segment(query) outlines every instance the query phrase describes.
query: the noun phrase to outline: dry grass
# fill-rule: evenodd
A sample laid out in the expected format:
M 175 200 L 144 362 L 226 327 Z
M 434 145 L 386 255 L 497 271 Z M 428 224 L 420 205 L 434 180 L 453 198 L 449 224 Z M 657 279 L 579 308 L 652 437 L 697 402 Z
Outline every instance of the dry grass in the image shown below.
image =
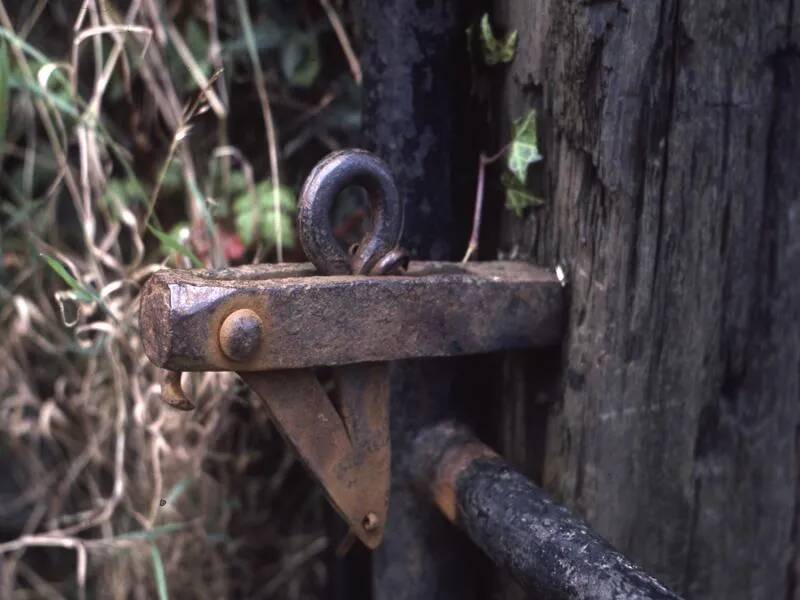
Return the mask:
M 0 2 L 0 161 L 0 594 L 9 597 L 146 598 L 313 597 L 325 581 L 322 554 L 330 543 L 323 534 L 320 497 L 232 374 L 197 374 L 188 387 L 199 408 L 189 415 L 174 411 L 159 401 L 161 374 L 145 358 L 138 335 L 138 292 L 156 269 L 197 264 L 214 267 L 242 261 L 298 255 L 292 248 L 291 188 L 323 153 L 347 142 L 357 124 L 352 77 L 360 73 L 342 21 L 346 7 L 314 2 L 159 2 L 155 0 L 56 2 Z M 325 77 L 308 75 L 317 45 L 338 49 L 336 53 L 319 51 Z M 279 201 L 278 163 L 289 199 Z M 250 131 L 267 130 L 267 145 Z

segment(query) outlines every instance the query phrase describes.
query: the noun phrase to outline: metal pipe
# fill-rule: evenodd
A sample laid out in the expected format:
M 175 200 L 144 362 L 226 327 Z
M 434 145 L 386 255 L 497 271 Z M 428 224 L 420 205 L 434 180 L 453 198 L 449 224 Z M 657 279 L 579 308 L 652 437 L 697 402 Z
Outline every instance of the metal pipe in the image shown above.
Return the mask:
M 499 567 L 508 571 L 521 585 L 541 599 L 642 599 L 673 600 L 680 598 L 628 560 L 597 534 L 582 520 L 554 502 L 537 486 L 512 468 L 490 448 L 475 438 L 467 428 L 448 421 L 420 431 L 412 444 L 412 473 L 418 490 L 429 496 L 447 519 L 461 527 L 469 536 Z
M 459 0 L 361 0 L 360 4 L 361 60 L 363 71 L 363 119 L 366 148 L 375 152 L 389 165 L 405 208 L 404 230 L 401 244 L 417 260 L 451 260 L 461 257 L 466 236 L 460 229 L 459 211 L 465 204 L 457 187 L 459 158 L 465 146 L 460 136 L 467 128 L 459 127 L 459 113 L 464 104 L 468 54 L 464 51 L 465 3 Z M 468 600 L 486 597 L 480 588 L 481 565 L 475 566 L 475 560 L 488 562 L 439 516 L 438 511 L 415 492 L 408 477 L 409 443 L 415 432 L 442 419 L 463 417 L 463 399 L 452 392 L 463 378 L 460 358 L 403 360 L 392 364 L 390 419 L 392 455 L 392 480 L 387 527 L 382 544 L 373 554 L 372 574 L 375 600 L 416 600 L 430 598 Z

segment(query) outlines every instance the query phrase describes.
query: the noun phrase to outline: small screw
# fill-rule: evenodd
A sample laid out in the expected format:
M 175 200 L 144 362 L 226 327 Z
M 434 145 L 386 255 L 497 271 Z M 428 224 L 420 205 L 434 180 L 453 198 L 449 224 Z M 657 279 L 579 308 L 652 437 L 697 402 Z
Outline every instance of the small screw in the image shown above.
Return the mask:
M 378 526 L 378 520 L 377 515 L 373 512 L 368 512 L 365 516 L 362 522 L 362 525 L 365 530 L 369 532 L 374 531 Z
M 233 361 L 244 361 L 250 358 L 260 345 L 263 331 L 263 324 L 260 317 L 251 309 L 238 309 L 226 317 L 219 330 L 219 339 L 222 352 Z

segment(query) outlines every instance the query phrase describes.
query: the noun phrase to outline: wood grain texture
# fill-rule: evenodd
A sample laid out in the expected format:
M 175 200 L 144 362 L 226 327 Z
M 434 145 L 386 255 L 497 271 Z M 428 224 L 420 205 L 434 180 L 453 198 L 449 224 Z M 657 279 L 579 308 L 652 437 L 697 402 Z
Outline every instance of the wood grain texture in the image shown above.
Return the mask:
M 569 275 L 570 319 L 559 392 L 550 395 L 542 478 L 546 489 L 578 511 L 616 546 L 678 591 L 692 598 L 769 599 L 792 597 L 796 540 L 792 540 L 796 505 L 796 443 L 800 395 L 800 8 L 790 0 L 681 0 L 641 1 L 499 0 L 494 15 L 496 24 L 519 30 L 519 53 L 505 74 L 499 109 L 507 133 L 509 122 L 534 106 L 540 107 L 547 206 L 521 220 L 505 216 L 502 250 L 528 256 L 546 267 L 561 262 Z M 506 414 L 533 405 L 525 372 L 536 368 L 514 357 L 507 368 L 506 388 L 523 390 L 505 397 Z M 504 427 L 505 447 L 520 456 L 538 442 L 535 428 L 512 437 Z

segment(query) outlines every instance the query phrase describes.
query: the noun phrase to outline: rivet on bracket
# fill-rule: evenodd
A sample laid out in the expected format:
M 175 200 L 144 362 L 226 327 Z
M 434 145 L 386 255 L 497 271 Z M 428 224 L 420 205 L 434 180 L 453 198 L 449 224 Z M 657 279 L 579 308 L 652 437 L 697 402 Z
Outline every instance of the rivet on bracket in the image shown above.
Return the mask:
M 244 308 L 232 312 L 223 322 L 220 328 L 219 335 L 220 346 L 224 354 L 233 361 L 242 362 L 250 358 L 260 346 L 263 335 L 263 324 L 261 319 L 253 310 Z

